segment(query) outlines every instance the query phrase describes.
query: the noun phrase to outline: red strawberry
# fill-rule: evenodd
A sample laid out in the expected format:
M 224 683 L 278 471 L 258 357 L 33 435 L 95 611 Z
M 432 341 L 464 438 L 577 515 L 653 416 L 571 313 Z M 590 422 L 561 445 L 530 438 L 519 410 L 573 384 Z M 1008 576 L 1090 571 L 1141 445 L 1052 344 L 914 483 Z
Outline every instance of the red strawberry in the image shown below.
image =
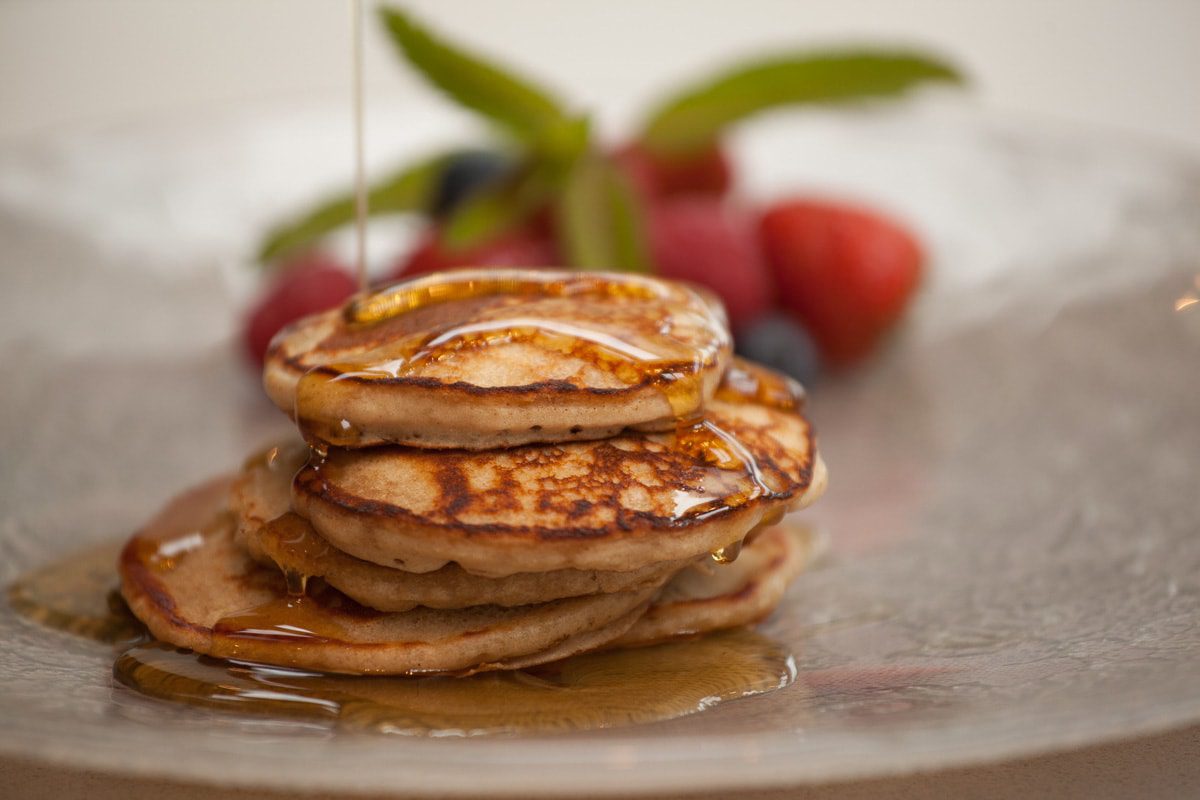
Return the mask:
M 650 234 L 653 262 L 662 277 L 691 281 L 710 288 L 723 299 L 733 327 L 735 331 L 761 315 L 772 306 L 772 292 L 769 274 L 758 248 L 751 220 L 717 198 L 692 197 L 663 202 L 650 208 Z
M 348 270 L 326 253 L 310 252 L 282 264 L 279 272 L 252 307 L 245 320 L 243 339 L 245 350 L 254 364 L 261 367 L 271 338 L 285 325 L 297 319 L 338 305 L 357 290 L 357 283 Z
M 669 158 L 652 154 L 635 142 L 626 145 L 614 153 L 614 157 L 636 188 L 647 198 L 674 197 L 685 195 L 722 195 L 727 192 L 732 182 L 732 166 L 724 151 L 716 145 L 692 155 Z
M 436 229 L 431 229 L 413 251 L 400 261 L 392 274 L 392 278 L 407 277 L 463 266 L 507 266 L 520 267 L 561 265 L 561 259 L 556 246 L 548 234 L 539 225 L 508 232 L 486 243 L 464 250 L 451 250 L 443 244 Z
M 868 355 L 879 340 L 903 315 L 922 272 L 923 255 L 919 244 L 911 234 L 894 221 L 859 208 L 827 202 L 797 199 L 779 203 L 765 213 L 759 225 L 762 247 L 779 287 L 781 304 L 807 326 L 829 364 L 848 365 Z

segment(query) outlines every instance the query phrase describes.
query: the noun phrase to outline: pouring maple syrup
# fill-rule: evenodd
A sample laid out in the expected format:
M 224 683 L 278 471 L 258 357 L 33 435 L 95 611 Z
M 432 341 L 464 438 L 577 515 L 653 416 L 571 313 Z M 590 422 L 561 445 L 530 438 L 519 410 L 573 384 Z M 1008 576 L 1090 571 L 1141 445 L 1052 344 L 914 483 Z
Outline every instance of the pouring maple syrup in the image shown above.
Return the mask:
M 368 198 L 365 169 L 365 137 L 363 85 L 363 15 L 362 0 L 352 0 L 351 11 L 353 123 L 354 138 L 356 270 L 360 291 L 366 291 L 368 284 L 367 261 L 367 240 L 366 231 L 368 212 Z

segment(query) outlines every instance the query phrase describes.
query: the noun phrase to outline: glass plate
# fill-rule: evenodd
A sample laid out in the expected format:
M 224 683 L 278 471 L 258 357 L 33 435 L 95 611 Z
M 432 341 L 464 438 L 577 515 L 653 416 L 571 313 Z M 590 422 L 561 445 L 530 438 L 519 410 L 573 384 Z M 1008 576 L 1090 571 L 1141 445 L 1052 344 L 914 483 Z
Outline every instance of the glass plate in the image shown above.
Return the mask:
M 560 735 L 448 739 L 337 733 L 322 725 L 246 718 L 156 702 L 112 684 L 110 648 L 37 627 L 0 606 L 0 753 L 85 769 L 287 789 L 512 794 L 740 789 L 876 776 L 1040 753 L 1141 734 L 1200 721 L 1200 483 L 1200 306 L 1187 303 L 1200 292 L 1200 171 L 1181 158 L 1090 135 L 986 119 L 961 109 L 920 108 L 902 113 L 781 117 L 739 140 L 749 195 L 762 198 L 798 190 L 867 198 L 905 216 L 931 247 L 931 275 L 912 325 L 872 366 L 814 388 L 811 407 L 833 479 L 827 496 L 810 514 L 833 542 L 828 558 L 799 579 L 762 630 L 795 650 L 800 677 L 787 689 L 661 724 Z M 340 129 L 317 122 L 341 110 L 283 112 L 153 129 L 81 132 L 6 152 L 0 170 L 0 236 L 3 240 L 3 421 L 0 425 L 0 578 L 4 581 L 89 543 L 126 534 L 176 490 L 239 462 L 246 451 L 284 427 L 227 343 L 246 281 L 234 267 L 261 223 L 344 170 L 345 159 L 311 160 L 313 149 L 346 152 Z M 390 156 L 409 151 L 444 127 L 385 118 L 374 130 L 395 134 Z

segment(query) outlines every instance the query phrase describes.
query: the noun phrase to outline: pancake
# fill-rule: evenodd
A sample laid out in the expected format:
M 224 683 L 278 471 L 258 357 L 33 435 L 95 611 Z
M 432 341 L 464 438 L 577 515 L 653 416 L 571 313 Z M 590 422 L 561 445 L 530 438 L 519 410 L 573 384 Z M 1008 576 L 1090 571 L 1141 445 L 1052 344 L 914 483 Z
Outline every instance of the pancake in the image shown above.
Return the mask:
M 722 307 L 713 296 L 676 283 L 638 275 L 488 268 L 463 270 L 420 277 L 352 299 L 348 306 L 303 319 L 283 329 L 272 342 L 266 357 L 263 385 L 273 401 L 296 420 L 307 439 L 348 448 L 393 443 L 430 448 L 485 449 L 531 443 L 604 438 L 628 429 L 665 430 L 678 418 L 698 412 L 715 390 L 730 358 L 731 344 Z
M 564 569 L 630 571 L 652 563 L 691 559 L 736 543 L 754 527 L 814 501 L 824 489 L 825 474 L 808 421 L 795 409 L 741 396 L 710 401 L 701 430 L 677 434 L 629 434 L 601 441 L 529 446 L 477 453 L 396 447 L 330 451 L 326 459 L 306 465 L 294 476 L 292 506 L 336 549 L 373 563 L 410 572 L 430 572 L 454 561 L 471 574 L 494 577 Z M 722 392 L 738 389 L 726 381 Z
M 481 605 L 517 606 L 588 594 L 632 591 L 659 586 L 688 563 L 684 561 L 651 564 L 627 572 L 567 570 L 539 573 L 520 573 L 501 578 L 474 577 L 453 563 L 428 573 L 411 573 L 366 562 L 339 551 L 319 536 L 306 520 L 290 512 L 290 478 L 304 461 L 308 449 L 302 445 L 272 448 L 263 456 L 252 459 L 233 484 L 231 502 L 236 521 L 238 540 L 256 561 L 295 573 L 320 578 L 364 606 L 383 611 L 404 611 L 415 607 L 460 608 Z
M 290 598 L 281 572 L 258 565 L 233 541 L 233 516 L 226 507 L 232 480 L 222 477 L 181 495 L 125 546 L 119 561 L 122 594 L 134 614 L 162 641 L 213 656 L 349 674 L 396 674 L 473 671 L 529 666 L 597 647 L 627 631 L 645 609 L 654 590 L 601 594 L 513 608 L 490 606 L 451 611 L 420 609 L 398 614 L 371 611 L 316 581 L 305 598 Z
M 679 572 L 663 589 L 643 616 L 622 636 L 610 643 L 612 647 L 634 646 L 654 643 L 680 636 L 691 635 L 756 623 L 768 616 L 780 603 L 788 585 L 811 561 L 816 551 L 813 535 L 806 527 L 785 523 L 764 531 L 745 547 L 736 561 L 723 565 L 698 563 Z

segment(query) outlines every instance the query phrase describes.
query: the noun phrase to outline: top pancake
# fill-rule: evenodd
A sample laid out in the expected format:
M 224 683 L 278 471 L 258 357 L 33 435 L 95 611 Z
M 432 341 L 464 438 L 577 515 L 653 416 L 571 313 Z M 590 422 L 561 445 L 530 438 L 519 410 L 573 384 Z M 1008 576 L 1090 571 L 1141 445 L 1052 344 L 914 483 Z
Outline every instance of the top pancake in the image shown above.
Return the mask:
M 468 269 L 425 276 L 353 298 L 346 307 L 303 319 L 280 331 L 267 353 L 263 383 L 273 402 L 296 419 L 307 439 L 350 448 L 392 443 L 429 448 L 484 449 L 530 443 L 606 438 L 627 429 L 664 430 L 678 417 L 697 413 L 714 393 L 730 356 L 731 342 L 718 300 L 683 285 L 644 276 L 521 269 Z

